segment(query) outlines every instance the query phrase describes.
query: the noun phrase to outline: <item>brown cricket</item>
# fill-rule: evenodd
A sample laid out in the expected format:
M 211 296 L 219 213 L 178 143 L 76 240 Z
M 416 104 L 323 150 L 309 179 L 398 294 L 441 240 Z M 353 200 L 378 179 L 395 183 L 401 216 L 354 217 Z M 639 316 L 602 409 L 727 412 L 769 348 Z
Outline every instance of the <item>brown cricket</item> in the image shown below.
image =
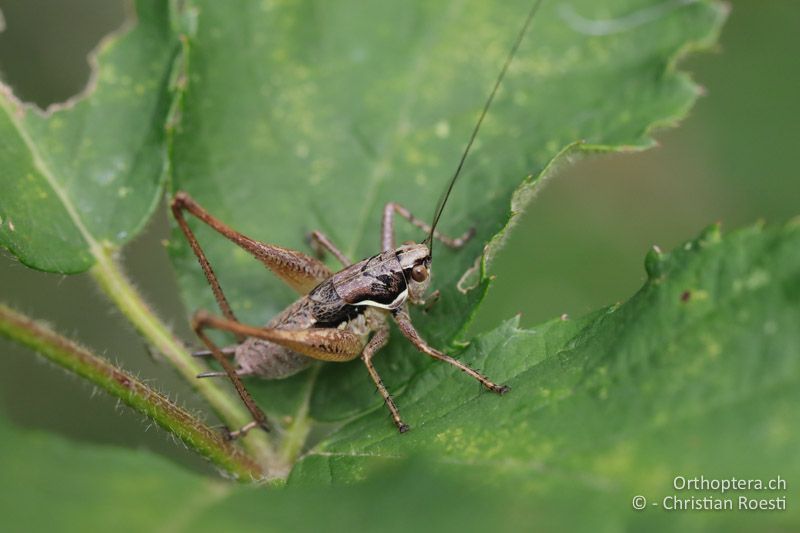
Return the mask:
M 223 315 L 215 316 L 201 310 L 194 314 L 191 326 L 209 350 L 195 354 L 211 356 L 221 365 L 223 372 L 207 372 L 197 377 L 228 376 L 253 418 L 251 422 L 227 434 L 232 440 L 257 427 L 269 430 L 268 419 L 241 382 L 241 376 L 256 376 L 267 379 L 286 378 L 308 367 L 312 360 L 344 362 L 360 357 L 383 398 L 399 431 L 403 433 L 409 429 L 372 363 L 373 357 L 389 340 L 388 320 L 392 317 L 400 331 L 420 352 L 454 366 L 480 382 L 487 389 L 500 395 L 508 392 L 509 386 L 497 384 L 476 370 L 430 346 L 417 332 L 409 318 L 408 305 L 430 305 L 438 296 L 438 290 L 425 299 L 430 280 L 434 239 L 453 249 L 461 248 L 475 233 L 473 228 L 456 238 L 445 236 L 435 229 L 473 143 L 504 76 L 540 4 L 538 0 L 529 13 L 510 51 L 474 128 L 454 174 L 436 208 L 432 223 L 428 225 L 397 203 L 387 203 L 383 211 L 381 253 L 353 264 L 322 232 L 311 232 L 312 244 L 332 253 L 344 268 L 334 273 L 318 259 L 297 251 L 257 241 L 238 232 L 210 214 L 186 192 L 176 192 L 171 203 L 172 213 L 198 260 Z M 194 216 L 251 254 L 302 296 L 262 327 L 247 325 L 237 319 L 204 252 L 184 217 L 185 211 Z M 421 243 L 409 242 L 396 247 L 394 236 L 395 213 L 428 234 Z M 236 345 L 219 348 L 206 333 L 207 328 L 231 332 L 236 338 Z

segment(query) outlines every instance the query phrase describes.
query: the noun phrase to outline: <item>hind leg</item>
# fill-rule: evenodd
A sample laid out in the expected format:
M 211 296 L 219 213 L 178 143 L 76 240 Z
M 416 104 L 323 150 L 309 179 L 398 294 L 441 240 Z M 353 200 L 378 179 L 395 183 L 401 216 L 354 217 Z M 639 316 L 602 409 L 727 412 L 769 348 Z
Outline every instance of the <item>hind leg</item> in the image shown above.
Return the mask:
M 194 233 L 189 226 L 184 216 L 184 212 L 188 212 L 234 243 L 248 252 L 260 261 L 300 294 L 305 294 L 332 274 L 328 268 L 318 260 L 297 251 L 257 241 L 238 232 L 212 215 L 196 202 L 188 193 L 181 191 L 176 193 L 171 203 L 172 213 L 197 258 L 212 289 L 219 306 L 225 316 L 232 321 L 236 319 L 207 258 Z
M 206 321 L 195 318 L 192 324 L 194 331 L 207 347 L 213 357 L 220 365 L 240 396 L 246 407 L 253 417 L 252 421 L 244 426 L 233 431 L 228 431 L 227 436 L 230 439 L 234 439 L 244 435 L 253 428 L 260 427 L 266 431 L 270 430 L 266 415 L 255 402 L 252 397 L 244 386 L 239 376 L 232 363 L 218 346 L 206 335 L 205 330 L 209 328 L 209 324 Z

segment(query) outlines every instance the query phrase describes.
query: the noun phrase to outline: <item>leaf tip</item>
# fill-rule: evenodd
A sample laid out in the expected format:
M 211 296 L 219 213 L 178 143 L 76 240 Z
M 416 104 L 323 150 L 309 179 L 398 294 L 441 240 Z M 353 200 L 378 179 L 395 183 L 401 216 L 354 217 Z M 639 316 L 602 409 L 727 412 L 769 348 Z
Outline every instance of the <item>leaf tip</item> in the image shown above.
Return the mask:
M 721 222 L 717 221 L 704 229 L 700 234 L 696 240 L 697 244 L 702 247 L 715 244 L 721 241 L 722 236 L 721 227 Z
M 654 280 L 663 276 L 664 270 L 664 265 L 667 256 L 658 245 L 653 245 L 645 257 L 645 269 L 649 280 Z

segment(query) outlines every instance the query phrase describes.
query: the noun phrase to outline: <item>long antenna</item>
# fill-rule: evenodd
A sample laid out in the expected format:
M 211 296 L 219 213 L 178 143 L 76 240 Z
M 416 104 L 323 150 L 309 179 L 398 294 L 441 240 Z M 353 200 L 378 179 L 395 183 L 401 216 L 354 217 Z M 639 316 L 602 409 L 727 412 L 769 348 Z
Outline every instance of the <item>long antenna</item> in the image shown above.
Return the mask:
M 537 0 L 531 9 L 508 55 L 489 96 L 485 103 L 480 116 L 474 128 L 454 174 L 445 192 L 438 201 L 431 227 L 430 233 L 423 243 L 427 245 L 432 257 L 433 234 L 455 183 L 458 178 L 475 139 L 483 121 L 491 105 L 501 83 L 531 23 L 543 0 Z

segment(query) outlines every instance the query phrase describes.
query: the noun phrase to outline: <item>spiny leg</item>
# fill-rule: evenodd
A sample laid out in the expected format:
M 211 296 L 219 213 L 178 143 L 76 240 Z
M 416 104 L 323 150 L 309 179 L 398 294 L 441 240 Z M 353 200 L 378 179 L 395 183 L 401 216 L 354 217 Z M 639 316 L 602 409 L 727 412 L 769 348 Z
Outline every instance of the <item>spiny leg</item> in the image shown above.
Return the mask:
M 325 361 L 344 362 L 354 359 L 360 355 L 363 349 L 364 345 L 360 336 L 345 330 L 334 328 L 284 329 L 251 326 L 238 322 L 215 316 L 200 311 L 195 314 L 195 321 L 200 321 L 215 329 L 226 331 L 236 334 L 263 339 L 278 344 L 296 352 L 311 358 Z
M 489 390 L 502 395 L 509 391 L 511 387 L 496 384 L 482 374 L 461 362 L 431 347 L 423 340 L 415 329 L 412 324 L 406 307 L 404 306 L 396 311 L 393 316 L 400 330 L 406 338 L 408 338 L 418 350 L 434 358 L 448 363 L 463 371 L 477 380 Z
M 253 417 L 252 421 L 237 430 L 228 432 L 227 437 L 231 439 L 235 439 L 246 434 L 247 432 L 256 427 L 262 427 L 266 432 L 270 430 L 266 416 L 254 401 L 242 382 L 232 364 L 217 345 L 205 334 L 205 329 L 214 327 L 207 318 L 209 317 L 204 313 L 196 313 L 192 323 L 192 327 L 197 335 L 209 349 L 213 357 L 222 367 L 238 393 L 246 407 Z
M 219 351 L 229 358 L 235 356 L 236 346 L 219 347 Z M 191 356 L 201 358 L 206 357 L 213 357 L 212 351 L 207 349 L 205 350 L 198 350 L 191 352 Z
M 315 230 L 308 235 L 312 245 L 315 244 L 326 250 L 336 257 L 339 262 L 345 267 L 350 266 L 352 263 L 349 258 L 337 248 L 329 238 L 324 233 Z
M 385 205 L 383 214 L 382 225 L 382 251 L 392 250 L 396 247 L 394 236 L 394 214 L 395 212 L 426 233 L 430 232 L 430 225 L 412 215 L 409 210 L 397 203 L 391 202 Z M 454 238 L 441 234 L 438 230 L 434 232 L 434 238 L 439 240 L 448 247 L 456 249 L 463 247 L 475 234 L 475 228 L 471 228 L 460 237 Z
M 372 363 L 372 357 L 382 348 L 387 344 L 389 336 L 389 327 L 383 326 L 375 333 L 363 350 L 361 357 L 366 366 L 371 378 L 375 383 L 379 392 L 383 396 L 385 403 L 391 414 L 393 420 L 398 429 L 402 433 L 408 431 L 409 426 L 402 421 L 399 411 L 394 402 L 390 394 Z
M 210 214 L 185 192 L 180 191 L 175 194 L 171 204 L 173 214 L 198 259 L 223 313 L 230 320 L 236 320 L 222 291 L 215 275 L 203 251 L 183 215 L 183 211 L 187 211 L 222 235 L 253 255 L 300 294 L 305 294 L 333 274 L 326 266 L 318 260 L 296 251 L 281 247 L 260 242 L 243 235 Z
M 201 379 L 206 378 L 227 377 L 227 372 L 223 371 L 205 371 L 198 374 L 196 377 Z M 219 348 L 220 353 L 229 358 L 235 357 L 236 347 L 238 346 L 228 346 L 226 347 Z M 213 358 L 213 352 L 208 349 L 204 350 L 196 350 L 190 354 L 194 357 L 202 358 L 209 357 Z M 236 372 L 238 376 L 243 376 L 238 369 Z
M 183 215 L 183 210 L 186 209 L 193 213 L 192 208 L 196 205 L 193 200 L 186 193 L 178 192 L 173 199 L 171 203 L 171 209 L 174 217 L 189 244 L 199 263 L 211 288 L 218 306 L 223 314 L 230 320 L 237 320 L 237 319 L 224 293 L 213 269 L 196 237 L 188 225 Z M 237 339 L 240 343 L 245 338 L 237 336 Z

